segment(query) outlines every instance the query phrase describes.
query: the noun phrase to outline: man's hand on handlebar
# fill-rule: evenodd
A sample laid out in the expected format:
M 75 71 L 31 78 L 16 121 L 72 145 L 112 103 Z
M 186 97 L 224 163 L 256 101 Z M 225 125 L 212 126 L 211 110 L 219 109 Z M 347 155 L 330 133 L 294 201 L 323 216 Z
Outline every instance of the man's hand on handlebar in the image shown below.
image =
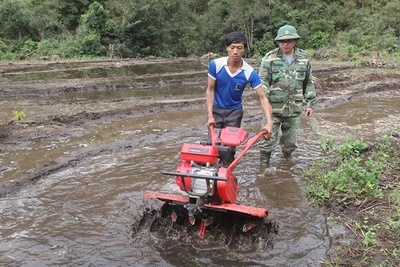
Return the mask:
M 266 141 L 270 140 L 270 138 L 272 134 L 272 129 L 273 125 L 271 121 L 270 123 L 268 123 L 265 125 L 263 129 L 266 133 L 264 137 Z
M 215 126 L 216 123 L 214 118 L 212 117 L 210 118 L 208 118 L 207 124 L 208 128 L 210 126 Z
M 268 131 L 264 128 L 261 130 L 265 132 L 264 136 L 264 140 L 267 141 L 269 141 L 271 136 L 271 132 Z

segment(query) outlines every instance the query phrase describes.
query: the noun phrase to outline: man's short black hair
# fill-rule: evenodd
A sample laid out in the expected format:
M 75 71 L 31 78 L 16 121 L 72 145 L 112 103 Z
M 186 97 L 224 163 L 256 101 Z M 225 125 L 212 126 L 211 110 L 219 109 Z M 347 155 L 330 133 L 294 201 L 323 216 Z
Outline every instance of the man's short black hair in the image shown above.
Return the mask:
M 247 48 L 247 40 L 246 36 L 239 32 L 232 32 L 228 34 L 226 38 L 226 46 L 230 46 L 233 43 L 244 43 L 245 48 Z

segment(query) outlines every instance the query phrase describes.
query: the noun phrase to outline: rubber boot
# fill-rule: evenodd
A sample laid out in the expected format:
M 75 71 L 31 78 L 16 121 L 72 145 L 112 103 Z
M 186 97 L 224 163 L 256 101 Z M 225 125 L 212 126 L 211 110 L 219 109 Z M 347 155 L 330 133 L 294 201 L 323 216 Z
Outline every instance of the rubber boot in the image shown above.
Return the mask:
M 282 157 L 286 159 L 290 159 L 292 156 L 292 152 L 288 152 L 282 151 Z

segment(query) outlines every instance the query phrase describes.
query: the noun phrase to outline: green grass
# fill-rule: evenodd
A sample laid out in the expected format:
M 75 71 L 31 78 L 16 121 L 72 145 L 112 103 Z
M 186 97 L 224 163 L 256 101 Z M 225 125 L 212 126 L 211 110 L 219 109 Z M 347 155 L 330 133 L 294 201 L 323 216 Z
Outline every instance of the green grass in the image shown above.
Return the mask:
M 25 119 L 26 115 L 25 111 L 13 111 L 13 116 L 14 114 L 13 121 L 20 121 Z
M 306 192 L 308 199 L 312 205 L 324 205 L 328 208 L 332 208 L 334 212 L 343 223 L 349 228 L 349 232 L 354 234 L 355 240 L 345 246 L 335 246 L 329 259 L 324 260 L 324 266 L 398 266 L 400 262 L 400 138 L 397 130 L 384 135 L 379 143 L 369 146 L 361 140 L 347 140 L 342 144 L 336 145 L 334 139 L 325 137 L 319 141 L 321 148 L 326 154 L 326 158 L 316 161 L 304 170 L 303 177 L 306 184 Z

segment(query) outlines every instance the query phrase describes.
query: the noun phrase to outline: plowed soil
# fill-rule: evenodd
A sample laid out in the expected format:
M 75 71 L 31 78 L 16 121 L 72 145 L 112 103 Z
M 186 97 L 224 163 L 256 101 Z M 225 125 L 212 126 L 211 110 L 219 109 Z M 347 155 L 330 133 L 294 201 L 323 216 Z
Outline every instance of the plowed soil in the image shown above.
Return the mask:
M 157 103 L 150 97 L 142 100 L 141 104 L 136 104 L 134 99 L 116 99 L 112 109 L 96 112 L 81 112 L 70 115 L 62 115 L 42 114 L 28 120 L 14 121 L 7 121 L 0 125 L 0 153 L 21 149 L 33 143 L 37 144 L 47 140 L 56 140 L 61 137 L 67 137 L 76 134 L 70 129 L 77 126 L 83 128 L 106 121 L 120 120 L 126 118 L 137 117 L 149 114 L 163 113 L 172 110 L 185 110 L 205 108 L 204 93 L 193 100 L 176 101 Z M 356 67 L 341 67 L 315 64 L 313 71 L 318 95 L 317 109 L 332 106 L 366 94 L 376 94 L 381 92 L 399 89 L 400 75 L 396 70 L 396 66 L 366 66 L 362 68 Z M 132 90 L 160 86 L 159 82 L 145 82 L 156 75 L 144 75 L 138 78 L 139 82 L 129 86 L 115 89 L 115 86 L 107 86 L 107 81 L 123 80 L 124 77 L 101 78 L 91 79 L 84 78 L 44 80 L 31 81 L 27 80 L 4 82 L 0 83 L 0 93 L 4 98 L 11 97 L 23 97 L 27 95 L 33 95 L 38 96 L 67 95 L 71 93 L 103 92 L 109 90 Z M 41 69 L 45 72 L 74 69 L 107 67 L 111 65 L 149 65 L 176 62 L 196 61 L 196 59 L 186 59 L 158 60 L 140 60 L 77 62 L 17 62 L 5 64 L 0 64 L 1 75 L 19 73 L 28 74 Z M 95 156 L 92 150 L 89 154 L 82 154 L 68 159 L 64 162 L 51 162 L 38 169 L 33 173 L 11 182 L 2 183 L 0 187 L 0 197 L 4 196 L 21 188 L 50 173 L 88 156 Z M 186 73 L 179 80 L 179 75 L 174 79 L 163 82 L 162 86 L 181 84 L 199 84 L 205 87 L 205 80 L 197 78 L 190 79 Z M 120 109 L 117 103 L 122 101 L 133 101 L 129 108 Z M 152 137 L 144 138 L 138 142 L 152 142 Z M 97 153 L 104 153 L 104 149 L 99 148 Z M 250 101 L 258 101 L 255 95 Z M 167 77 L 169 73 L 165 73 L 162 77 Z M 92 100 L 97 103 L 102 100 Z M 256 61 L 253 67 L 257 67 Z M 104 86 L 99 86 L 100 82 Z
M 113 108 L 96 112 L 90 112 L 84 111 L 73 114 L 39 114 L 26 120 L 17 121 L 9 120 L 2 120 L 0 127 L 0 153 L 4 153 L 21 150 L 33 144 L 70 137 L 77 134 L 72 128 L 86 129 L 96 124 L 171 111 L 185 111 L 205 108 L 205 94 L 203 93 L 188 100 L 156 102 L 152 97 L 142 98 L 139 105 L 135 98 L 107 100 L 87 100 L 87 103 L 114 102 Z M 313 72 L 316 79 L 316 84 L 318 99 L 316 110 L 336 105 L 369 94 L 375 94 L 378 98 L 380 93 L 387 91 L 399 91 L 400 75 L 397 66 L 375 65 L 369 65 L 353 67 L 343 67 L 332 65 L 315 64 Z M 139 75 L 135 84 L 127 86 L 110 86 L 111 82 L 119 81 L 124 84 L 125 77 L 95 78 L 91 79 L 83 78 L 43 80 L 10 80 L 4 79 L 0 86 L 1 101 L 5 101 L 9 98 L 22 98 L 26 96 L 51 96 L 122 90 L 131 90 L 187 84 L 195 84 L 205 87 L 206 75 L 204 67 L 204 79 L 196 77 L 199 71 L 185 72 L 180 75 L 175 73 L 174 78 L 163 81 L 162 86 L 157 79 L 161 77 L 169 77 L 170 73 L 147 75 Z M 86 150 L 75 151 L 67 156 L 45 164 L 34 171 L 11 181 L 1 182 L 0 187 L 0 197 L 15 193 L 22 188 L 63 168 L 70 167 L 81 160 L 101 154 L 127 149 L 138 144 L 155 142 L 157 135 L 146 135 L 129 142 L 121 142 L 113 146 L 104 145 Z M 61 69 L 70 70 L 86 68 L 106 68 L 112 65 L 147 65 L 177 62 L 196 61 L 195 59 L 151 60 L 98 61 L 92 62 L 17 62 L 0 64 L 0 75 L 17 76 L 22 73 L 27 74 L 34 72 L 55 72 Z M 358 220 L 350 209 L 341 209 L 332 204 L 333 211 L 353 220 Z M 343 266 L 357 266 L 357 256 L 346 262 Z M 127 103 L 130 108 L 120 108 L 119 102 Z M 0 177 L 7 168 L 0 166 Z M 248 100 L 257 103 L 258 99 L 254 96 Z M 366 210 L 368 203 L 361 203 Z M 342 251 L 350 253 L 351 248 Z M 41 104 L 33 102 L 32 106 Z M 253 64 L 257 68 L 257 61 Z M 347 255 L 342 255 L 345 260 Z M 69 105 L 70 101 L 64 104 Z

